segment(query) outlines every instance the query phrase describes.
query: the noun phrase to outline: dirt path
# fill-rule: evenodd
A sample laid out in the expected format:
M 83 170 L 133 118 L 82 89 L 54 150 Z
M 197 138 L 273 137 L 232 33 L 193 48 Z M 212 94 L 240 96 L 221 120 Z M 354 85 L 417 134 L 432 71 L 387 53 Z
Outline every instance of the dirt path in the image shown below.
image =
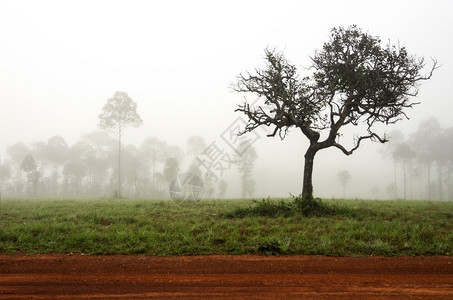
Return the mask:
M 453 299 L 453 257 L 348 258 L 340 258 L 309 256 L 264 257 L 260 256 L 203 256 L 181 257 L 127 256 L 37 255 L 0 255 L 0 299 L 111 299 L 152 298 L 191 299 L 290 299 L 298 298 L 309 299 L 337 298 L 346 299 L 363 299 L 375 297 L 381 299 L 394 298 L 429 299 Z

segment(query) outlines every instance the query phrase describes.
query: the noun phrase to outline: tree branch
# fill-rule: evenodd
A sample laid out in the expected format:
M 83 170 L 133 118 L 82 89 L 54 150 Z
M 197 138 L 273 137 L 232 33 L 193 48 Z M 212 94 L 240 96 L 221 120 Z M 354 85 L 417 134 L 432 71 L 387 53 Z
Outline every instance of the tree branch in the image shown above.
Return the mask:
M 362 141 L 365 140 L 369 139 L 373 141 L 377 139 L 380 143 L 384 143 L 388 142 L 388 140 L 386 136 L 382 137 L 375 133 L 370 133 L 370 134 L 366 136 L 362 136 L 358 138 L 355 146 L 349 150 L 348 150 L 342 145 L 336 142 L 333 143 L 332 146 L 337 148 L 341 150 L 344 154 L 349 156 L 349 155 L 353 154 L 353 152 L 359 148 Z

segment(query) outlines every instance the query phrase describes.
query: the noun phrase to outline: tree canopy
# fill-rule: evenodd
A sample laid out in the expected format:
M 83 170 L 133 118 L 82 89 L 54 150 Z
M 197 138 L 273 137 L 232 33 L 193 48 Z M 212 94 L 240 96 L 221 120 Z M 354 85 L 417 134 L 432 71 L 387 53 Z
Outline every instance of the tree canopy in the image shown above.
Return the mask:
M 137 104 L 129 97 L 127 93 L 117 91 L 112 98 L 108 99 L 106 104 L 102 107 L 102 112 L 99 116 L 99 127 L 110 131 L 114 134 L 119 138 L 123 130 L 131 126 L 136 127 L 141 126 L 143 122 L 141 118 L 137 112 Z

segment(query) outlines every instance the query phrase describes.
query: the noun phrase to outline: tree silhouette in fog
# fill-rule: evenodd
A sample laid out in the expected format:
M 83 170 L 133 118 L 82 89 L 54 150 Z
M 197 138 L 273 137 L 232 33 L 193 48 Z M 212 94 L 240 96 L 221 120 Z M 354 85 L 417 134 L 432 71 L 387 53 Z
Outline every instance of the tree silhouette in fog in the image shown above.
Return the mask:
M 412 161 L 415 157 L 415 153 L 407 143 L 401 143 L 394 149 L 393 156 L 396 162 L 401 162 L 403 171 L 403 184 L 404 198 L 406 201 L 407 197 L 407 167 L 411 168 L 412 166 Z
M 33 191 L 33 196 L 37 196 L 37 189 L 39 180 L 41 173 L 37 170 L 37 166 L 34 158 L 31 154 L 27 154 L 24 158 L 20 166 L 21 170 L 27 173 L 28 189 L 29 196 L 30 196 L 31 190 L 30 186 L 32 187 Z
M 348 184 L 351 178 L 351 177 L 348 171 L 346 170 L 342 170 L 337 173 L 337 177 L 339 181 L 343 188 L 343 199 L 345 199 L 346 191 L 347 184 Z
M 250 140 L 245 140 L 240 143 L 238 148 L 233 157 L 233 163 L 237 166 L 239 171 L 241 175 L 241 196 L 244 198 L 248 197 L 252 197 L 256 189 L 256 183 L 252 176 L 255 162 L 258 157 L 257 153 L 255 149 L 251 144 Z
M 121 144 L 124 130 L 132 126 L 135 127 L 139 127 L 143 122 L 137 111 L 137 104 L 129 97 L 127 93 L 117 91 L 112 98 L 108 99 L 107 102 L 102 109 L 102 112 L 99 116 L 99 128 L 108 130 L 110 132 L 118 139 L 118 178 L 116 196 L 121 198 Z

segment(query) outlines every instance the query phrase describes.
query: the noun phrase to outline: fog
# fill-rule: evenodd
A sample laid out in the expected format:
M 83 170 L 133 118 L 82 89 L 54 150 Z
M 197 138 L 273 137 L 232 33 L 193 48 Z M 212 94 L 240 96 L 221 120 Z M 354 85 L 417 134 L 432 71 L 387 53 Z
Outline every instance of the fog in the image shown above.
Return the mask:
M 333 27 L 355 24 L 371 34 L 407 47 L 409 53 L 426 59 L 435 58 L 441 65 L 431 80 L 424 82 L 415 101 L 422 103 L 406 113 L 411 118 L 379 129 L 398 138 L 387 145 L 365 142 L 352 156 L 346 156 L 337 149 L 325 149 L 316 155 L 314 170 L 314 193 L 318 197 L 384 199 L 401 198 L 424 199 L 451 199 L 451 159 L 441 160 L 429 147 L 440 146 L 447 154 L 453 151 L 448 132 L 453 127 L 451 81 L 453 70 L 453 25 L 451 1 L 381 1 L 377 4 L 360 1 L 196 1 L 0 1 L 0 150 L 2 166 L 11 166 L 11 178 L 3 177 L 3 196 L 24 196 L 33 194 L 32 188 L 24 184 L 20 193 L 14 192 L 14 173 L 18 166 L 8 150 L 21 141 L 31 153 L 55 136 L 60 136 L 71 149 L 82 140 L 94 143 L 105 141 L 104 148 L 108 148 L 111 141 L 98 131 L 98 117 L 105 102 L 117 91 L 125 91 L 137 105 L 137 111 L 143 121 L 142 127 L 126 129 L 122 145 L 132 153 L 141 149 L 144 141 L 153 136 L 185 154 L 180 163 L 180 171 L 188 171 L 194 157 L 186 143 L 191 136 L 201 137 L 207 146 L 214 144 L 225 154 L 234 156 L 229 130 L 241 124 L 234 110 L 245 96 L 234 92 L 229 88 L 239 73 L 263 66 L 264 49 L 269 46 L 283 51 L 288 59 L 299 67 L 301 74 L 310 63 L 310 56 L 326 42 Z M 257 154 L 252 176 L 255 182 L 254 197 L 286 197 L 299 194 L 302 187 L 303 157 L 309 141 L 294 128 L 284 140 L 266 137 L 267 128 L 260 128 L 248 135 Z M 107 167 L 104 172 L 103 187 L 95 192 L 94 196 L 109 197 L 113 193 L 116 149 L 105 149 Z M 232 164 L 216 176 L 228 184 L 224 197 L 241 197 L 241 176 L 236 165 Z M 57 195 L 63 195 L 63 161 L 59 166 L 47 163 L 41 175 L 37 193 L 45 197 L 43 185 L 46 176 L 50 182 L 54 169 L 59 173 Z M 428 162 L 414 155 L 403 168 L 403 159 L 394 157 L 395 149 L 405 142 L 417 153 L 434 153 Z M 439 139 L 432 139 L 428 147 L 416 138 L 420 125 L 430 121 Z M 144 183 L 138 196 L 149 197 L 150 174 L 136 174 Z M 347 170 L 351 177 L 344 190 L 338 178 L 338 172 Z M 355 128 L 348 128 L 341 139 L 352 142 Z M 163 172 L 164 162 L 155 165 L 156 172 Z M 137 196 L 137 190 L 126 190 L 126 196 Z M 421 176 L 409 175 L 418 166 Z M 82 194 L 65 189 L 67 196 Z M 86 174 L 80 184 L 90 181 Z M 404 174 L 406 174 L 406 193 L 404 193 Z M 135 162 L 142 165 L 145 156 Z M 150 164 L 143 167 L 150 173 Z M 49 182 L 46 193 L 51 195 Z M 43 164 L 35 157 L 38 166 Z

